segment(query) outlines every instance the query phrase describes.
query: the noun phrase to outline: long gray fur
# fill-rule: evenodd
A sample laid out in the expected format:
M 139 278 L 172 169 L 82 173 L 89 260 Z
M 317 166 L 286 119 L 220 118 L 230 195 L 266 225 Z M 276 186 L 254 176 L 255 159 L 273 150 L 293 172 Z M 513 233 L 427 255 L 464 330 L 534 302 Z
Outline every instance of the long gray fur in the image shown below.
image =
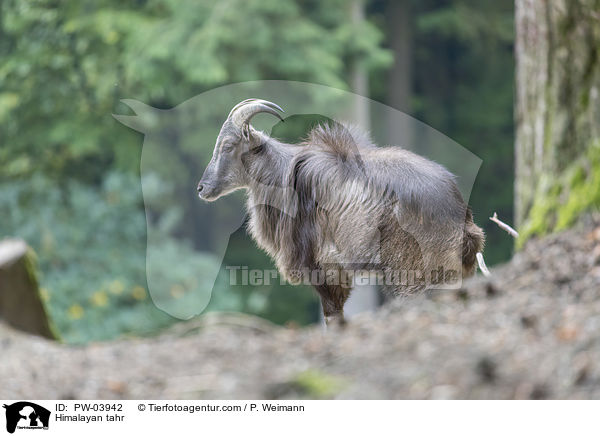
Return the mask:
M 484 233 L 473 221 L 472 213 L 460 194 L 452 174 L 440 165 L 399 147 L 376 147 L 366 134 L 355 128 L 335 123 L 320 125 L 312 129 L 305 140 L 297 144 L 283 143 L 251 127 L 249 121 L 256 113 L 265 112 L 278 116 L 279 106 L 265 100 L 251 99 L 240 103 L 231 111 L 218 136 L 213 156 L 198 185 L 199 197 L 209 202 L 238 189 L 247 189 L 248 229 L 253 238 L 275 261 L 280 272 L 290 281 L 307 281 L 313 285 L 321 297 L 325 319 L 343 321 L 343 306 L 350 293 L 355 271 L 360 270 L 379 274 L 382 288 L 391 295 L 403 295 L 425 289 L 456 285 L 456 281 L 474 274 L 476 267 L 476 253 L 483 251 Z

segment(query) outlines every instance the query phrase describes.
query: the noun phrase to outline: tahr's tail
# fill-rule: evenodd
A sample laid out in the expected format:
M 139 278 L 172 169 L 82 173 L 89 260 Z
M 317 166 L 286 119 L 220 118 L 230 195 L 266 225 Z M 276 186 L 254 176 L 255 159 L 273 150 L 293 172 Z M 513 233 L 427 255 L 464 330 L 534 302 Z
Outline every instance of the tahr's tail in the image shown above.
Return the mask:
M 483 230 L 473 222 L 472 214 L 470 209 L 468 207 L 463 235 L 462 259 L 463 273 L 463 279 L 472 276 L 475 272 L 478 264 L 482 270 L 481 265 L 483 261 L 480 257 L 484 247 L 485 237 Z

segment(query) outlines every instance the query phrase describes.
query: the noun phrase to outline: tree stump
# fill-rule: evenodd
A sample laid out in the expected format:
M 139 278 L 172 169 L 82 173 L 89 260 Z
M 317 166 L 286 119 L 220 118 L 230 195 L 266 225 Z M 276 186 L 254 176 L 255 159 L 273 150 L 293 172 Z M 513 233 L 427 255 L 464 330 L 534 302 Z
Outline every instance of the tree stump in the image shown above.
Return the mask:
M 0 240 L 0 319 L 17 329 L 52 339 L 59 339 L 50 321 L 40 294 L 35 271 L 35 266 L 32 252 L 23 240 L 16 239 Z

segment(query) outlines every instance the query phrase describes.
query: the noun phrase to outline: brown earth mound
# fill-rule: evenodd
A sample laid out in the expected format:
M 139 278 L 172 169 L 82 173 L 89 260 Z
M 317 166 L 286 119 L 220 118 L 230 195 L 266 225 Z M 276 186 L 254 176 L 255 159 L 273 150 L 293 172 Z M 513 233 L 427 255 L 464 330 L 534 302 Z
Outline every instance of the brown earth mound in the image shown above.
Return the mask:
M 197 321 L 180 324 L 159 337 L 122 340 L 79 347 L 62 345 L 0 326 L 0 398 L 82 399 L 169 398 L 275 399 L 280 398 L 375 398 L 379 399 L 432 398 L 600 398 L 600 220 L 589 219 L 573 230 L 538 241 L 532 241 L 506 265 L 493 269 L 491 279 L 477 278 L 465 283 L 462 290 L 430 293 L 394 302 L 375 313 L 358 316 L 343 330 L 334 329 L 326 333 L 319 326 L 303 329 L 281 328 L 250 317 L 235 315 L 209 316 Z

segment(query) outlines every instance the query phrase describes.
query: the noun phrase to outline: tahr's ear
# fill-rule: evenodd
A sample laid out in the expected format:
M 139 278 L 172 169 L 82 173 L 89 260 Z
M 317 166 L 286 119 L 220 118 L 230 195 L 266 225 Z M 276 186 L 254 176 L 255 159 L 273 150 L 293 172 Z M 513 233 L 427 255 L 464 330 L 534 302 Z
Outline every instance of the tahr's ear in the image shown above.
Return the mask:
M 250 128 L 249 123 L 244 123 L 242 127 L 242 136 L 244 140 L 249 141 L 250 139 Z
M 164 111 L 159 110 L 138 101 L 130 99 L 125 99 L 120 102 L 126 105 L 134 111 L 136 115 L 120 115 L 114 114 L 112 115 L 116 120 L 133 129 L 142 133 L 149 133 L 160 126 L 160 116 Z

